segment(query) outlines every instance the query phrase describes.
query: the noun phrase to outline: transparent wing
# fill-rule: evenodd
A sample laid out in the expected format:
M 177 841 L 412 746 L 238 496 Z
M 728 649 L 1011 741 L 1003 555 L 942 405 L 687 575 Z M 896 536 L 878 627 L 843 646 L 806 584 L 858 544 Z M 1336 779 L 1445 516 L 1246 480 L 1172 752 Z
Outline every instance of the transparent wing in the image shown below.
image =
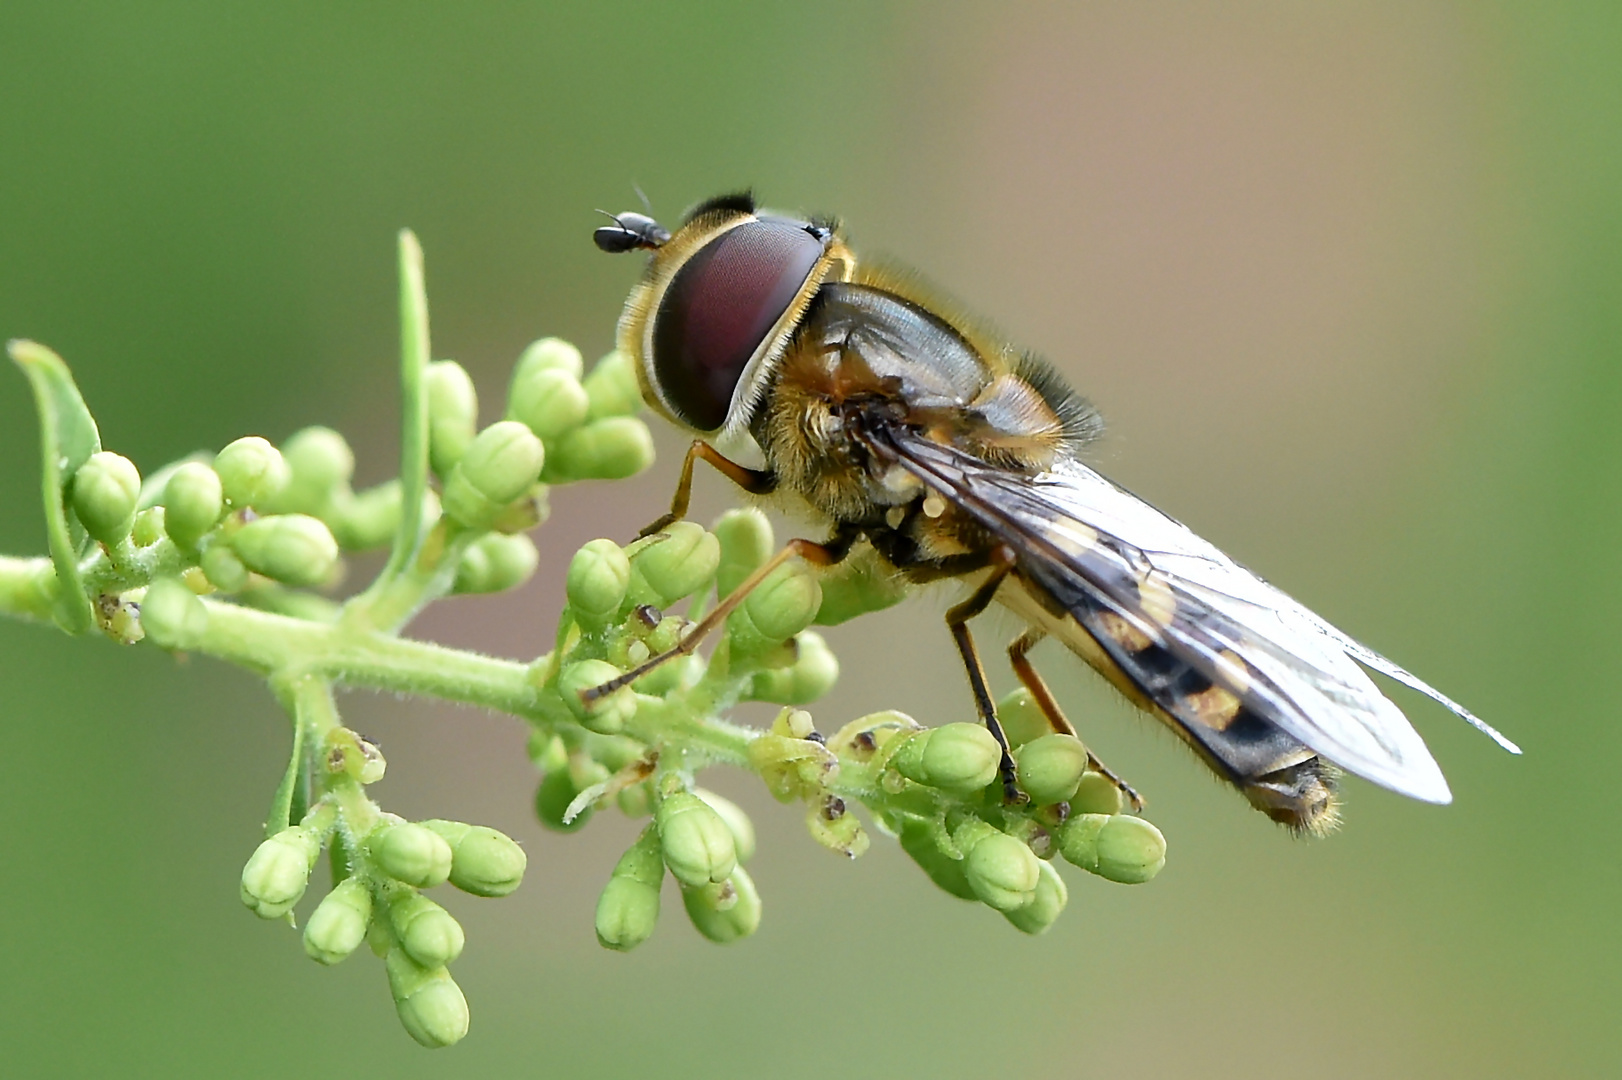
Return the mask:
M 1021 570 L 1056 595 L 1083 589 L 1089 605 L 1101 604 L 1137 633 L 1239 697 L 1246 707 L 1334 763 L 1398 792 L 1425 801 L 1444 803 L 1452 798 L 1439 768 L 1403 713 L 1372 682 L 1359 661 L 1434 698 L 1517 754 L 1515 745 L 1434 688 L 1354 640 L 1238 564 L 1190 530 L 1078 462 L 1066 461 L 1034 479 L 989 468 L 970 455 L 916 435 L 892 433 L 889 440 L 902 465 L 1022 552 Z

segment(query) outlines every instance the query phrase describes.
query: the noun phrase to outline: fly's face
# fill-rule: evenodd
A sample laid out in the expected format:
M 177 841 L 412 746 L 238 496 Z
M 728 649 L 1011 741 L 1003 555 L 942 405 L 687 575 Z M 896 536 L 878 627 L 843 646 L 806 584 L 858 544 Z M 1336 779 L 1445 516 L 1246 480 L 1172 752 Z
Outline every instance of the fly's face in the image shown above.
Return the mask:
M 634 359 L 643 395 L 649 405 L 685 430 L 710 437 L 745 429 L 784 347 L 824 280 L 846 275 L 854 261 L 829 223 L 758 213 L 748 194 L 713 199 L 697 207 L 672 236 L 643 215 L 623 214 L 595 234 L 598 247 L 611 252 L 645 249 L 652 253 L 643 277 L 629 298 L 619 326 L 619 347 Z

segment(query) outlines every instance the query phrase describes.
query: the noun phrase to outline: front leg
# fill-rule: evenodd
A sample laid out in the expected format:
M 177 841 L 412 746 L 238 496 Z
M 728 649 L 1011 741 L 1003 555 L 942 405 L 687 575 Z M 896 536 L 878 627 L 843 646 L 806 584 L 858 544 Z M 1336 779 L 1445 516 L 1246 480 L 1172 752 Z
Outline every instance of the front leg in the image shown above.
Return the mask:
M 698 458 L 706 461 L 749 494 L 764 495 L 774 492 L 778 485 L 778 477 L 774 471 L 752 469 L 732 461 L 703 440 L 694 440 L 685 456 L 678 484 L 669 512 L 639 532 L 637 540 L 656 534 L 675 522 L 685 518 L 689 507 L 694 464 Z
M 587 706 L 632 683 L 672 660 L 693 653 L 702 641 L 714 630 L 776 569 L 790 558 L 797 556 L 814 566 L 825 567 L 836 565 L 848 555 L 857 534 L 842 528 L 825 544 L 803 539 L 792 539 L 776 554 L 760 566 L 698 622 L 688 628 L 679 642 L 669 650 L 651 657 L 631 670 L 607 682 L 580 692 L 580 698 Z

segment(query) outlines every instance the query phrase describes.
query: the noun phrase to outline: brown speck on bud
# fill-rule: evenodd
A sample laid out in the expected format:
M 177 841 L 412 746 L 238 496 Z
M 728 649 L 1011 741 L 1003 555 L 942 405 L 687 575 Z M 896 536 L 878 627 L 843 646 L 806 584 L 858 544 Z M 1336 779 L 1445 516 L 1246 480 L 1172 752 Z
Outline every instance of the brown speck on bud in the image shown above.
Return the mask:
M 650 604 L 643 604 L 636 607 L 635 614 L 639 621 L 649 630 L 656 628 L 663 619 L 663 615 L 660 609 Z
M 817 731 L 813 730 L 806 736 L 806 740 L 814 742 L 820 745 L 826 745 L 826 737 Z
M 822 816 L 827 820 L 831 821 L 838 820 L 846 814 L 846 805 L 842 798 L 835 796 L 828 796 L 824 801 L 821 808 Z
M 1046 826 L 1055 827 L 1063 824 L 1069 817 L 1072 811 L 1069 802 L 1062 802 L 1039 808 L 1033 813 L 1033 817 Z
M 344 746 L 335 746 L 330 749 L 327 758 L 326 767 L 329 773 L 340 773 L 346 770 L 346 755 Z

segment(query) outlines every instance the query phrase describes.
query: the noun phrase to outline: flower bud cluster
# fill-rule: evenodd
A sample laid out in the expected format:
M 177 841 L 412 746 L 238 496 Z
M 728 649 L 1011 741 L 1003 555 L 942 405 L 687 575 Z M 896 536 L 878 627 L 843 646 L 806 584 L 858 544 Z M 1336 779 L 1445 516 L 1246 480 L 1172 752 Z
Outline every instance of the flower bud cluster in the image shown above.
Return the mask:
M 807 630 L 819 602 L 815 575 L 796 559 L 779 568 L 732 613 L 714 657 L 680 656 L 609 693 L 588 694 L 680 644 L 692 623 L 665 610 L 690 598 L 704 603 L 713 587 L 734 588 L 759 567 L 774 549 L 770 527 L 757 511 L 725 514 L 712 532 L 692 522 L 677 522 L 660 533 L 623 548 L 607 538 L 588 542 L 571 560 L 566 579 L 567 605 L 558 632 L 559 649 L 531 668 L 544 718 L 531 753 L 543 776 L 536 800 L 538 816 L 553 827 L 578 829 L 595 805 L 611 795 L 626 809 L 645 813 L 650 804 L 645 784 L 612 779 L 621 768 L 644 757 L 648 744 L 637 739 L 638 717 L 645 708 L 655 720 L 693 698 L 810 701 L 832 687 L 838 668 L 824 640 Z
M 104 451 L 92 454 L 72 477 L 69 503 L 88 533 L 110 551 L 148 550 L 166 539 L 173 545 L 173 556 L 160 564 L 179 574 L 195 592 L 238 591 L 248 585 L 250 573 L 291 586 L 322 585 L 334 575 L 339 546 L 326 522 L 303 512 L 280 512 L 280 503 L 297 478 L 288 457 L 264 439 L 252 436 L 233 441 L 210 460 L 188 459 L 158 471 L 144 482 L 133 464 L 117 454 Z M 188 634 L 159 632 L 153 639 L 172 648 L 189 647 Z M 179 627 L 160 612 L 155 619 L 173 631 Z M 180 610 L 172 604 L 168 614 L 177 615 Z
M 386 960 L 387 976 L 402 1024 L 418 1042 L 431 1047 L 452 1045 L 467 1032 L 467 1003 L 446 968 L 462 953 L 466 938 L 458 920 L 421 892 L 447 881 L 471 895 L 496 898 L 513 892 L 522 880 L 527 859 L 517 844 L 494 829 L 438 819 L 414 823 L 388 818 L 344 851 L 350 872 L 314 907 L 303 931 L 305 953 L 323 965 L 339 964 L 369 939 Z M 321 806 L 300 824 L 277 832 L 259 846 L 242 871 L 241 894 L 244 904 L 263 918 L 287 917 L 302 897 L 323 844 L 338 831 L 339 810 Z M 328 739 L 326 769 L 365 781 L 379 777 L 381 757 L 365 751 L 368 744 L 343 728 Z
M 827 744 L 845 767 L 867 769 L 901 809 L 877 809 L 883 825 L 896 835 L 903 849 L 943 892 L 992 907 L 1023 933 L 1041 934 L 1057 919 L 1068 899 L 1068 889 L 1051 862 L 1055 855 L 1108 880 L 1131 884 L 1149 881 L 1164 864 L 1165 840 L 1149 821 L 1122 814 L 1124 801 L 1117 781 L 1095 770 L 1087 750 L 1074 735 L 1055 733 L 1027 692 L 1021 690 L 998 705 L 999 717 L 1013 744 L 1018 786 L 1025 800 L 1009 802 L 998 779 L 1002 750 L 982 725 L 961 723 L 925 730 L 900 713 L 876 714 L 849 724 Z

